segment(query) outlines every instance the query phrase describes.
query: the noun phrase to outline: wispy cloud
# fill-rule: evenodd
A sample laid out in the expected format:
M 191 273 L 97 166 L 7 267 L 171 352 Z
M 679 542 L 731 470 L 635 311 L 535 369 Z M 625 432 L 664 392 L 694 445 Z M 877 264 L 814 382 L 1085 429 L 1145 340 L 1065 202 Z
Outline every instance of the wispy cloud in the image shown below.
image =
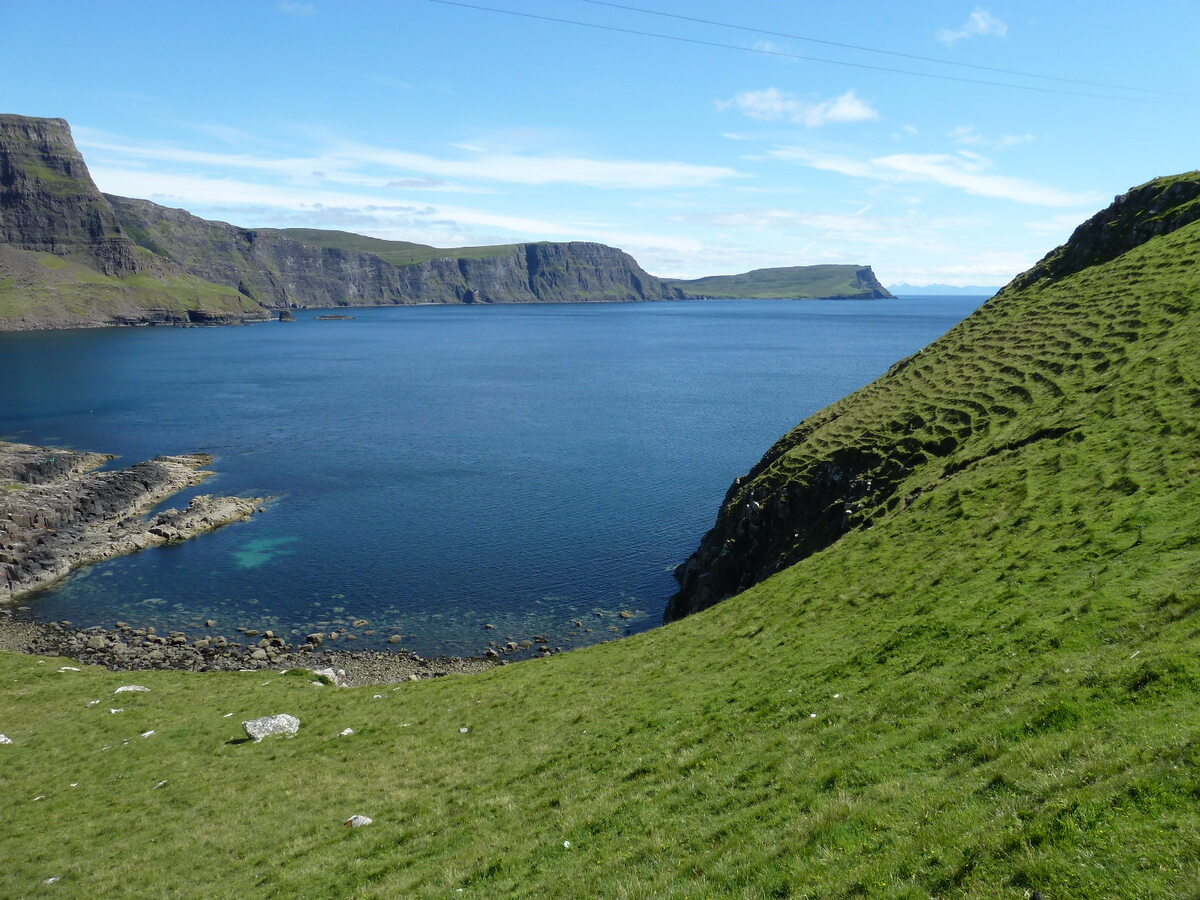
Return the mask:
M 766 154 L 772 158 L 794 162 L 819 170 L 888 183 L 925 182 L 961 190 L 971 195 L 1002 199 L 1033 205 L 1056 207 L 1073 207 L 1093 204 L 1097 198 L 1092 193 L 1071 193 L 1016 177 L 989 172 L 990 162 L 978 154 L 962 151 L 955 154 L 892 154 L 864 160 L 812 151 L 805 147 L 775 147 Z
M 716 101 L 716 109 L 723 110 L 734 108 L 751 118 L 767 121 L 789 121 L 813 128 L 832 123 L 844 123 L 876 120 L 880 117 L 877 110 L 850 90 L 839 96 L 827 100 L 810 102 L 799 99 L 794 95 L 772 87 L 761 90 L 741 92 L 731 99 Z
M 944 28 L 939 29 L 936 35 L 937 40 L 948 45 L 952 45 L 958 41 L 967 38 L 988 35 L 999 37 L 1005 37 L 1007 33 L 1007 24 L 983 8 L 976 8 L 968 17 L 966 21 L 961 27 L 956 29 Z
M 279 0 L 276 4 L 276 9 L 281 12 L 289 15 L 298 16 L 313 16 L 318 11 L 314 3 L 298 2 L 298 0 Z
M 1017 273 L 1026 269 L 1038 260 L 1038 254 L 1015 251 L 984 251 L 977 253 L 967 252 L 954 263 L 943 265 L 928 265 L 896 266 L 889 271 L 885 283 L 906 283 L 916 285 L 940 284 L 959 285 L 1004 285 Z
M 452 205 L 403 203 L 387 195 L 368 195 L 317 188 L 299 189 L 293 186 L 272 185 L 226 177 L 211 177 L 96 166 L 90 170 L 98 186 L 108 193 L 149 199 L 167 205 L 181 204 L 186 208 L 221 208 L 229 210 L 252 207 L 308 213 L 323 210 L 340 210 L 343 214 L 354 212 L 364 222 L 427 226 L 440 221 L 496 228 L 528 234 L 562 234 L 570 229 L 570 225 L 534 218 L 499 214 Z
M 1017 135 L 1011 134 L 1004 134 L 996 138 L 989 138 L 979 133 L 973 125 L 960 125 L 950 130 L 946 135 L 959 144 L 967 146 L 982 146 L 1003 149 L 1036 140 L 1035 136 L 1027 133 Z
M 484 148 L 460 146 L 466 154 L 460 158 L 439 157 L 360 144 L 344 144 L 333 151 L 338 158 L 359 163 L 376 165 L 441 177 L 475 179 L 527 185 L 567 184 L 597 188 L 624 189 L 681 188 L 705 186 L 741 176 L 736 170 L 727 167 L 702 165 L 671 161 L 619 160 L 564 156 L 545 156 L 490 152 Z
M 262 154 L 209 152 L 169 146 L 142 145 L 78 129 L 79 145 L 127 159 L 139 159 L 220 169 L 255 170 L 301 180 L 315 179 L 374 187 L 399 185 L 434 190 L 475 192 L 482 189 L 459 182 L 500 182 L 524 185 L 572 185 L 608 189 L 690 188 L 709 185 L 742 176 L 732 168 L 671 161 L 620 160 L 491 152 L 484 148 L 459 144 L 457 157 L 442 157 L 356 143 L 340 142 L 309 156 L 273 156 Z

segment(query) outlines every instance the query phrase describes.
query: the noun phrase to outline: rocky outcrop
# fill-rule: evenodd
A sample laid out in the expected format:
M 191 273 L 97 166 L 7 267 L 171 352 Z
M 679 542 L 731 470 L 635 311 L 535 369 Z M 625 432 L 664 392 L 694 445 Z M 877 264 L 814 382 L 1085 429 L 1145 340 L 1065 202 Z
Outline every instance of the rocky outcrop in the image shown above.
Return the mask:
M 207 455 L 163 456 L 120 470 L 96 471 L 97 467 L 113 459 L 106 455 L 0 442 L 0 602 L 49 585 L 65 576 L 74 568 L 161 544 L 179 541 L 251 516 L 263 499 L 197 495 L 184 510 L 168 509 L 147 519 L 143 514 L 178 491 L 200 483 L 213 473 L 201 470 L 213 460 Z
M 0 114 L 0 241 L 27 250 L 86 259 L 105 275 L 126 276 L 142 270 L 136 246 L 121 230 L 108 203 L 93 182 L 82 157 L 75 146 L 68 123 L 62 119 L 46 119 Z
M 1167 234 L 1200 218 L 1200 170 L 1172 177 L 1153 180 L 1116 197 L 1111 205 L 1078 226 L 1067 243 L 1054 249 L 1033 267 L 1013 280 L 1004 290 L 1020 290 L 1044 279 L 1059 280 L 1085 268 L 1112 260 L 1155 237 Z
M 517 244 L 498 256 L 487 258 L 441 258 L 409 265 L 395 265 L 372 253 L 318 246 L 273 229 L 249 229 L 197 217 L 183 210 L 164 207 L 149 201 L 106 195 L 122 227 L 143 247 L 207 281 L 231 287 L 268 308 L 303 307 L 371 306 L 425 303 L 482 303 L 658 300 L 682 296 L 640 268 L 633 258 L 616 248 L 589 242 Z

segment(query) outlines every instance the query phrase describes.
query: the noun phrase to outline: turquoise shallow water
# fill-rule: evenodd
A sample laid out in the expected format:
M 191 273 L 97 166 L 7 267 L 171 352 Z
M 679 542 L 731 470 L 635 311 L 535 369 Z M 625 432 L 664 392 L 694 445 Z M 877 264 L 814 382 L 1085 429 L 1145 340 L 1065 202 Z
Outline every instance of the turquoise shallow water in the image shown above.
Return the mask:
M 655 626 L 674 585 L 670 570 L 693 550 L 730 484 L 800 419 L 867 382 L 948 329 L 980 304 L 983 298 L 908 298 L 897 301 L 744 301 L 362 309 L 352 321 L 319 321 L 303 310 L 295 323 L 212 329 L 116 329 L 0 335 L 0 437 L 119 453 L 126 464 L 161 453 L 212 452 L 218 474 L 199 491 L 273 496 L 266 514 L 186 543 L 99 564 L 26 602 L 37 617 L 111 626 L 116 620 L 199 633 L 206 618 L 229 636 L 237 625 L 298 633 L 362 619 L 356 646 L 385 646 L 387 635 L 402 634 L 403 646 L 423 653 L 479 651 L 489 641 L 547 635 L 555 645 L 576 646 Z

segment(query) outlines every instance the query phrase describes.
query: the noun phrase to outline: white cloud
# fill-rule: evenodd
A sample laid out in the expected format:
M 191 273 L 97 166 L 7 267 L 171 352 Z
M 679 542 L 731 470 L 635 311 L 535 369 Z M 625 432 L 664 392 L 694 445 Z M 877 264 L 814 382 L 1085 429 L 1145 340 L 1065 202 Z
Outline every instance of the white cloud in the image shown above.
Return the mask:
M 302 187 L 269 185 L 242 180 L 93 166 L 90 174 L 103 192 L 146 199 L 168 206 L 179 206 L 203 217 L 227 216 L 240 226 L 275 227 L 297 226 L 341 228 L 388 239 L 400 239 L 449 247 L 520 240 L 596 240 L 626 249 L 641 248 L 653 254 L 667 252 L 700 255 L 700 244 L 695 240 L 628 230 L 621 225 L 573 220 L 562 221 L 496 213 L 459 205 L 398 203 L 395 198 Z
M 312 16 L 317 12 L 315 4 L 304 2 L 297 2 L 297 0 L 278 0 L 276 7 L 279 11 L 289 15 L 298 16 Z
M 704 186 L 742 175 L 732 168 L 667 161 L 612 160 L 489 152 L 485 148 L 460 144 L 461 158 L 440 157 L 360 144 L 341 143 L 312 156 L 280 157 L 242 153 L 218 153 L 171 147 L 141 145 L 108 138 L 99 133 L 77 128 L 80 146 L 125 157 L 222 169 L 258 170 L 298 180 L 314 179 L 373 187 L 383 187 L 409 181 L 408 187 L 418 187 L 421 182 L 412 176 L 423 176 L 425 189 L 473 192 L 481 190 L 441 179 L 479 180 L 529 185 L 573 185 L 609 189 L 686 188 Z
M 936 35 L 937 40 L 948 45 L 952 45 L 961 39 L 978 36 L 989 35 L 1004 37 L 1007 33 L 1007 24 L 987 11 L 981 8 L 976 8 L 970 15 L 962 27 L 958 29 L 940 28 Z
M 840 96 L 819 102 L 808 102 L 797 99 L 793 94 L 772 87 L 761 90 L 743 92 L 728 100 L 720 100 L 715 103 L 718 110 L 735 108 L 750 118 L 768 121 L 791 121 L 811 128 L 833 123 L 843 123 L 876 120 L 880 118 L 878 111 L 850 90 Z
M 970 285 L 1004 285 L 1016 275 L 1033 265 L 1042 254 L 1013 251 L 993 252 L 988 251 L 981 253 L 966 253 L 959 262 L 949 265 L 898 265 L 890 268 L 885 283 L 906 283 L 914 285 L 943 284 L 963 286 Z
M 925 182 L 961 190 L 969 194 L 1043 206 L 1074 207 L 1094 204 L 1097 199 L 1092 193 L 1071 193 L 1016 177 L 996 174 L 988 171 L 989 162 L 980 155 L 963 151 L 956 154 L 894 154 L 862 160 L 828 154 L 817 153 L 801 147 L 777 147 L 767 153 L 772 158 L 795 162 L 819 170 L 888 183 Z
M 562 224 L 539 219 L 495 214 L 463 207 L 438 204 L 407 204 L 385 196 L 373 196 L 315 188 L 310 189 L 264 184 L 233 179 L 94 166 L 90 169 L 93 178 L 102 191 L 119 195 L 149 199 L 165 205 L 181 205 L 185 208 L 207 207 L 235 210 L 244 206 L 296 212 L 323 210 L 358 211 L 365 221 L 411 222 L 444 219 L 472 225 L 481 225 L 534 235 L 543 233 L 564 234 L 569 228 Z
M 997 138 L 989 138 L 979 133 L 973 125 L 959 125 L 949 131 L 946 135 L 960 145 L 975 146 L 983 146 L 1003 149 L 1036 140 L 1035 136 L 1028 133 L 1018 135 L 1004 134 Z
M 529 185 L 567 184 L 608 189 L 639 189 L 699 187 L 741 176 L 738 172 L 727 167 L 700 165 L 670 161 L 609 160 L 577 157 L 558 157 L 489 152 L 482 148 L 464 148 L 469 155 L 458 160 L 358 144 L 345 144 L 334 152 L 338 158 L 365 164 L 373 164 L 440 177 L 479 179 Z

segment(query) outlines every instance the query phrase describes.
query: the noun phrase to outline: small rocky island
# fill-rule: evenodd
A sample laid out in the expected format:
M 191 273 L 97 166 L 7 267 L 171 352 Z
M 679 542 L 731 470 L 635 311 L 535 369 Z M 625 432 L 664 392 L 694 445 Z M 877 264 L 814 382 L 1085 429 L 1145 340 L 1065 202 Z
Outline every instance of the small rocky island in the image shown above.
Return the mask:
M 207 455 L 162 456 L 121 469 L 98 470 L 115 457 L 105 454 L 0 442 L 0 601 L 13 599 L 62 579 L 75 568 L 165 543 L 179 541 L 249 517 L 262 506 L 263 499 L 198 495 L 183 509 L 169 509 L 147 518 L 147 511 L 182 490 L 201 483 L 213 473 L 204 469 L 213 459 Z

